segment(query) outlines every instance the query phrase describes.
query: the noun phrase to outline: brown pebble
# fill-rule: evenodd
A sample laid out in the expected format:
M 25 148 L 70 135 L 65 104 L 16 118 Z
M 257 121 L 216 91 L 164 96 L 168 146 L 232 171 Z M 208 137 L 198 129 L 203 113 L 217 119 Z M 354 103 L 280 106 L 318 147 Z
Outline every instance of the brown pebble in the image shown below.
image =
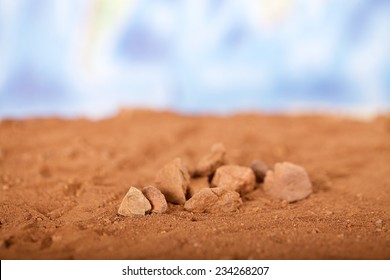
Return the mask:
M 148 187 L 144 187 L 142 191 L 146 198 L 148 199 L 152 206 L 152 212 L 155 213 L 161 214 L 166 212 L 168 207 L 167 204 L 166 200 L 164 196 L 161 192 L 160 190 L 153 186 L 146 186 Z
M 238 193 L 234 191 L 221 188 L 205 188 L 196 193 L 193 197 L 186 202 L 184 206 L 185 210 L 192 212 L 206 212 L 210 213 L 225 212 L 235 212 L 239 208 L 242 203 L 242 201 Z
M 380 219 L 378 219 L 375 223 L 376 227 L 381 228 L 383 225 L 383 221 Z
M 314 233 L 320 233 L 321 231 L 317 228 L 315 228 L 312 230 L 312 233 L 316 234 Z
M 254 160 L 251 165 L 251 169 L 253 170 L 256 177 L 256 181 L 260 183 L 263 182 L 266 175 L 266 173 L 269 169 L 268 167 L 263 161 L 259 160 Z
M 282 200 L 285 200 L 290 203 L 296 201 L 303 199 L 310 195 L 312 191 L 312 185 L 306 171 L 303 167 L 291 163 L 285 162 L 283 163 L 277 163 L 275 166 L 274 171 L 269 170 L 266 175 L 263 188 L 264 188 L 265 193 L 274 198 Z
M 60 235 L 53 235 L 51 238 L 53 242 L 58 242 L 62 240 L 64 238 Z
M 134 187 L 130 187 L 129 191 L 126 194 L 122 201 L 118 210 L 118 214 L 122 215 L 123 216 L 144 215 L 150 212 L 151 210 L 151 205 L 148 200 L 143 194 L 141 191 Z
M 198 163 L 195 170 L 195 175 L 198 176 L 209 176 L 213 174 L 216 170 L 219 167 L 223 165 L 225 158 L 226 150 L 223 144 L 221 143 L 217 143 L 212 146 L 211 149 L 210 153 L 203 157 Z
M 209 187 L 208 177 L 200 177 L 198 178 L 193 178 L 190 183 L 187 191 L 188 193 L 188 197 L 190 198 L 196 193 L 205 188 L 209 188 L 210 186 Z
M 226 166 L 219 167 L 215 173 L 212 182 L 212 187 L 218 187 L 226 189 L 235 191 L 241 194 L 247 193 L 253 190 L 255 186 L 255 176 L 253 170 L 250 168 L 241 166 L 233 165 L 224 165 Z
M 180 158 L 177 158 L 167 164 L 161 169 L 157 172 L 155 180 L 155 184 L 158 189 L 162 192 L 168 202 L 179 204 L 184 204 L 186 200 L 185 196 L 188 186 L 190 182 L 190 176 L 186 167 L 183 162 Z
M 363 194 L 362 193 L 358 193 L 357 195 L 356 193 L 356 196 L 360 201 L 363 200 Z

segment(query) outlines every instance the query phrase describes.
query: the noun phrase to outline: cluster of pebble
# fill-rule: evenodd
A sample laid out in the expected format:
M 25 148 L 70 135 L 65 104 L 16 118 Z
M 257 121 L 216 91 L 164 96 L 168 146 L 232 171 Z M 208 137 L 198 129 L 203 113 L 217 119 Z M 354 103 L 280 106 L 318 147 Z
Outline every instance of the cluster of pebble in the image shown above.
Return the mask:
M 177 158 L 167 164 L 156 173 L 154 186 L 148 186 L 140 190 L 132 186 L 123 199 L 117 213 L 124 216 L 143 215 L 150 213 L 165 213 L 168 208 L 167 202 L 184 205 L 184 209 L 191 212 L 235 212 L 242 204 L 242 196 L 254 190 L 256 186 L 256 182 L 261 183 L 265 193 L 273 198 L 292 202 L 306 198 L 312 191 L 312 185 L 306 170 L 302 167 L 288 162 L 276 163 L 272 170 L 261 160 L 255 160 L 250 167 L 234 165 L 225 165 L 225 158 L 226 150 L 223 144 L 218 143 L 213 145 L 210 152 L 200 160 L 195 169 L 191 174 L 181 159 Z

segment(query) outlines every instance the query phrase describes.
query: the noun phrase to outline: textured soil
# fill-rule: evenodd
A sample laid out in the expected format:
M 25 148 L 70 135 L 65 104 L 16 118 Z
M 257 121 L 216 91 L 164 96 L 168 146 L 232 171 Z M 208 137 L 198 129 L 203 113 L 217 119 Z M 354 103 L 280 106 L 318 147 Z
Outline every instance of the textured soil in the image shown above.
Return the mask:
M 84 120 L 34 119 L 21 121 L 7 120 L 0 121 L 0 259 L 390 259 L 390 116 L 383 116 L 367 122 L 328 116 L 289 116 L 239 115 L 231 117 L 204 116 L 200 117 L 181 116 L 169 113 L 141 111 L 124 111 L 114 118 L 96 122 Z M 143 217 L 121 217 L 117 215 L 118 206 L 130 186 L 141 187 L 153 182 L 155 174 L 164 164 L 179 156 L 192 168 L 215 142 L 223 142 L 227 149 L 227 159 L 231 163 L 249 166 L 253 159 L 261 159 L 272 166 L 275 162 L 288 161 L 305 166 L 313 183 L 314 191 L 307 199 L 290 204 L 274 200 L 265 195 L 259 183 L 256 190 L 243 198 L 244 203 L 239 212 L 228 214 L 194 214 L 184 211 L 183 206 L 170 204 L 167 214 L 154 214 Z

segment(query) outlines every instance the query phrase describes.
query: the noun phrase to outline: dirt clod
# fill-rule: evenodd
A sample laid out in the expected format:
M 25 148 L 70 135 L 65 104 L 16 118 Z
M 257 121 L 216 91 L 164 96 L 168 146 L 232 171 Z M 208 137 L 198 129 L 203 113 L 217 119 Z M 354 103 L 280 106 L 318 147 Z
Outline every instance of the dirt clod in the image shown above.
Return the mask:
M 127 192 L 120 205 L 118 212 L 119 215 L 125 216 L 144 215 L 150 212 L 151 210 L 151 205 L 148 200 L 143 194 L 141 191 L 134 187 L 130 187 L 129 191 Z
M 266 173 L 269 169 L 265 162 L 264 162 L 261 160 L 254 160 L 251 165 L 252 170 L 253 170 L 256 177 L 256 181 L 260 183 L 263 182 L 266 175 Z
M 247 193 L 253 190 L 255 186 L 255 177 L 254 173 L 251 168 L 235 165 L 226 165 L 218 168 L 213 178 L 212 183 L 212 187 L 218 187 L 226 189 L 235 191 L 241 194 Z
M 198 163 L 195 170 L 195 175 L 200 176 L 209 176 L 213 174 L 219 166 L 220 167 L 224 162 L 225 158 L 226 150 L 223 144 L 221 143 L 217 143 L 212 146 L 211 149 L 210 153 L 203 157 Z
M 155 213 L 161 214 L 166 212 L 168 208 L 166 200 L 164 196 L 161 192 L 160 190 L 153 186 L 146 186 L 148 187 L 144 187 L 142 191 L 145 197 L 148 199 L 151 204 L 152 208 L 152 212 Z
M 378 228 L 382 228 L 383 224 L 383 221 L 380 219 L 378 219 L 375 223 L 376 227 Z
M 234 191 L 221 188 L 205 188 L 196 193 L 191 199 L 186 202 L 184 206 L 185 210 L 192 212 L 206 212 L 211 213 L 226 212 L 235 212 L 239 208 L 242 203 L 241 199 L 238 193 Z
M 266 175 L 263 188 L 264 188 L 265 193 L 274 198 L 282 200 L 286 200 L 288 202 L 292 202 L 304 199 L 311 194 L 312 190 L 312 185 L 306 171 L 303 167 L 287 162 L 282 163 L 277 163 L 274 168 L 274 171 L 269 170 Z
M 177 158 L 167 164 L 161 169 L 157 172 L 155 180 L 155 184 L 158 189 L 163 193 L 167 201 L 172 203 L 179 204 L 184 204 L 186 200 L 186 196 L 185 196 L 188 186 L 190 182 L 190 176 L 186 167 L 182 160 L 179 158 Z

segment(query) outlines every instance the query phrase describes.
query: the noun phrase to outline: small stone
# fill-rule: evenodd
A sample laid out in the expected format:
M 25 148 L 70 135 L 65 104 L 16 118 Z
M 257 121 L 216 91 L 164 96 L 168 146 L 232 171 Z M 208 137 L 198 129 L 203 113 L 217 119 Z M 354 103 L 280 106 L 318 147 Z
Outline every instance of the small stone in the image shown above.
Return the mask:
M 209 188 L 210 186 L 209 187 L 208 177 L 198 177 L 200 178 L 195 178 L 191 180 L 190 184 L 187 191 L 188 193 L 188 197 L 190 198 L 196 193 L 205 188 Z
M 284 200 L 281 201 L 281 206 L 283 207 L 287 207 L 289 203 L 288 201 Z
M 338 233 L 337 238 L 342 239 L 344 238 L 344 234 L 339 234 Z
M 312 231 L 313 234 L 320 233 L 320 230 L 318 228 L 314 228 Z
M 251 168 L 234 165 L 224 165 L 226 166 L 219 167 L 216 171 L 212 181 L 212 187 L 217 187 L 235 191 L 241 194 L 247 193 L 253 190 L 255 186 L 255 176 L 253 171 Z
M 380 219 L 378 219 L 375 223 L 376 227 L 381 228 L 383 225 L 383 221 Z
M 161 192 L 160 190 L 153 186 L 148 186 L 144 188 L 143 188 L 142 192 L 152 205 L 152 212 L 155 213 L 161 214 L 166 212 L 168 208 L 166 200 L 164 196 Z
M 129 191 L 126 194 L 121 203 L 119 208 L 118 213 L 119 214 L 123 216 L 144 215 L 150 212 L 151 210 L 151 205 L 148 200 L 142 193 L 141 191 L 134 187 L 130 187 Z
M 2 190 L 6 191 L 7 190 L 10 188 L 9 185 L 4 184 L 3 186 L 2 184 Z
M 263 188 L 264 188 L 265 193 L 274 198 L 278 199 L 285 200 L 290 203 L 296 201 L 301 200 L 305 198 L 312 193 L 312 185 L 306 171 L 303 167 L 287 162 L 282 163 L 277 163 L 275 166 L 274 171 L 269 170 L 266 175 Z
M 184 204 L 186 200 L 185 196 L 188 186 L 190 182 L 190 176 L 186 167 L 183 162 L 180 158 L 176 158 L 161 169 L 157 172 L 155 180 L 155 184 L 158 189 L 163 193 L 167 201 L 173 203 L 180 204 Z
M 266 173 L 269 169 L 268 167 L 263 161 L 259 160 L 254 160 L 251 165 L 251 169 L 254 171 L 256 178 L 257 182 L 261 183 L 262 182 L 263 182 L 266 175 Z
M 53 235 L 51 238 L 53 242 L 58 242 L 62 240 L 62 236 L 60 235 Z
M 361 193 L 357 193 L 359 194 L 356 194 L 357 199 L 361 201 L 362 199 L 363 201 L 363 194 Z
M 223 165 L 225 158 L 226 150 L 223 144 L 221 143 L 217 143 L 212 146 L 211 149 L 210 153 L 202 158 L 201 159 L 198 163 L 195 170 L 195 175 L 198 176 L 209 176 L 213 174 L 216 170 L 219 167 Z
M 234 191 L 221 188 L 205 188 L 196 193 L 193 197 L 186 202 L 184 206 L 185 210 L 192 212 L 206 212 L 210 213 L 225 212 L 235 212 L 239 208 L 242 203 L 242 201 L 238 193 Z

